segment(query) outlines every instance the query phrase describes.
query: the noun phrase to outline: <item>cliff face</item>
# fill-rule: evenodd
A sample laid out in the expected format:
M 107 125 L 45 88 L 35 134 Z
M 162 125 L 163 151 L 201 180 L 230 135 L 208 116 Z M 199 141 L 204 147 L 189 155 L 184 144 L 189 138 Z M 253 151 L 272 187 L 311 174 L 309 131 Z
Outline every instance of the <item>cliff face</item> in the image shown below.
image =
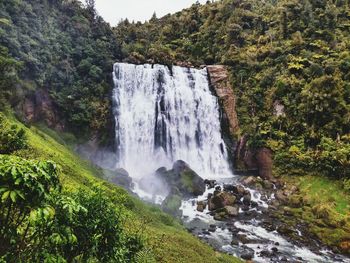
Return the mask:
M 226 67 L 221 65 L 212 65 L 207 67 L 211 85 L 215 91 L 224 112 L 223 120 L 229 124 L 229 130 L 231 137 L 237 133 L 239 129 L 239 122 L 236 110 L 236 98 L 230 83 L 229 80 L 229 73 Z M 272 177 L 272 167 L 273 163 L 271 150 L 266 148 L 254 149 L 250 149 L 247 144 L 247 139 L 249 135 L 244 135 L 239 140 L 231 153 L 235 168 L 241 170 L 252 172 L 256 171 L 262 178 L 269 179 Z
M 231 135 L 235 134 L 239 128 L 239 124 L 236 111 L 236 99 L 233 91 L 229 81 L 229 73 L 226 67 L 221 65 L 210 65 L 212 66 L 207 66 L 207 68 L 211 84 L 215 91 L 223 108 L 225 114 L 227 118 L 229 124 L 229 128 Z
M 33 95 L 25 98 L 23 102 L 17 106 L 17 112 L 22 118 L 26 123 L 43 122 L 49 127 L 60 131 L 64 131 L 64 125 L 62 121 L 59 117 L 58 112 L 47 90 L 43 89 L 40 89 L 35 91 Z

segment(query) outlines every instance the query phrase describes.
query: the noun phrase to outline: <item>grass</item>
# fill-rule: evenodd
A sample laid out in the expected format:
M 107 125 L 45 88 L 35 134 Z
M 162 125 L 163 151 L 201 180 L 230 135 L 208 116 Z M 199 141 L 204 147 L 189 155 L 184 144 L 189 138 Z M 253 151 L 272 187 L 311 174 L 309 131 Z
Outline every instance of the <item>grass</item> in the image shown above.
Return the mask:
M 342 187 L 342 184 L 336 180 L 332 180 L 328 178 L 317 176 L 306 176 L 301 178 L 300 177 L 300 182 L 299 186 L 303 192 L 307 192 L 314 202 L 318 201 L 322 203 L 333 203 L 335 211 L 343 215 L 350 215 L 350 193 L 346 192 Z
M 305 175 L 303 176 L 284 176 L 283 180 L 290 184 L 297 185 L 300 191 L 299 196 L 303 201 L 304 205 L 301 209 L 295 210 L 296 214 L 309 224 L 310 231 L 317 236 L 326 244 L 334 248 L 338 248 L 342 252 L 350 254 L 350 249 L 344 245 L 350 242 L 350 193 L 342 187 L 341 181 L 315 175 Z
M 172 263 L 200 263 L 204 262 L 217 263 L 233 263 L 241 261 L 235 257 L 219 253 L 186 231 L 180 223 L 170 216 L 164 213 L 157 207 L 145 203 L 130 195 L 124 190 L 101 179 L 103 175 L 102 170 L 77 156 L 66 144 L 59 134 L 41 125 L 36 127 L 32 126 L 28 127 L 18 121 L 10 114 L 8 114 L 8 121 L 26 130 L 29 145 L 28 149 L 18 151 L 16 155 L 29 159 L 51 160 L 57 163 L 61 168 L 61 172 L 60 179 L 65 191 L 73 191 L 78 188 L 90 188 L 95 184 L 99 184 L 105 189 L 105 193 L 113 199 L 114 203 L 123 207 L 128 215 L 126 226 L 127 231 L 135 231 L 138 229 L 143 229 L 144 234 L 147 246 L 151 249 L 157 262 Z

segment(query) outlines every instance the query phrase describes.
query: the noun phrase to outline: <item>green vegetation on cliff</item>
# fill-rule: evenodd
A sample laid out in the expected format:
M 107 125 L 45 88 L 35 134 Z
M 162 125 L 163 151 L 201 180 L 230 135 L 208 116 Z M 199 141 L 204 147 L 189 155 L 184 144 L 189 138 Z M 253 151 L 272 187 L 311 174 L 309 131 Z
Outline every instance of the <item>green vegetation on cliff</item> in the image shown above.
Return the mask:
M 194 65 L 207 64 L 223 64 L 228 66 L 232 73 L 232 84 L 237 100 L 237 109 L 242 135 L 249 135 L 249 144 L 254 148 L 269 147 L 275 152 L 276 163 L 287 171 L 291 169 L 300 168 L 307 172 L 315 172 L 337 178 L 350 178 L 350 146 L 349 142 L 350 124 L 350 45 L 350 2 L 343 0 L 332 1 L 328 0 L 274 0 L 266 1 L 244 0 L 223 0 L 203 5 L 197 4 L 178 13 L 158 19 L 154 18 L 144 24 L 123 22 L 114 30 L 117 37 L 124 40 L 122 50 L 129 61 L 149 61 L 170 64 L 175 62 L 188 61 Z
M 110 113 L 112 79 L 111 75 L 113 63 L 120 57 L 119 46 L 109 25 L 101 17 L 97 15 L 93 6 L 84 7 L 80 1 L 52 0 L 20 0 L 0 1 L 0 68 L 3 73 L 0 78 L 1 96 L 2 102 L 7 101 L 13 106 L 22 107 L 25 98 L 31 99 L 35 98 L 35 91 L 39 89 L 47 89 L 54 102 L 61 119 L 67 122 L 68 126 L 81 134 L 87 134 L 103 130 L 108 124 Z

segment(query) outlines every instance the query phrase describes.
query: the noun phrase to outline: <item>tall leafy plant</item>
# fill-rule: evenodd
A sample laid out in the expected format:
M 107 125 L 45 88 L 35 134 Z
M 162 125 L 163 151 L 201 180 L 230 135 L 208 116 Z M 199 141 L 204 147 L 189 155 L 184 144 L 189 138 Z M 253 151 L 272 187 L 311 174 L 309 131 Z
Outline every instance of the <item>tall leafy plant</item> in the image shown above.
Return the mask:
M 52 216 L 53 210 L 44 206 L 49 197 L 51 190 L 59 188 L 58 171 L 57 166 L 53 162 L 35 161 L 29 161 L 16 157 L 0 155 L 0 195 L 1 199 L 0 204 L 0 256 L 5 256 L 12 251 L 17 251 L 19 256 L 20 252 L 28 249 L 28 243 L 41 233 L 32 228 L 32 221 L 27 218 L 33 219 L 35 210 L 40 208 L 43 216 L 48 217 Z

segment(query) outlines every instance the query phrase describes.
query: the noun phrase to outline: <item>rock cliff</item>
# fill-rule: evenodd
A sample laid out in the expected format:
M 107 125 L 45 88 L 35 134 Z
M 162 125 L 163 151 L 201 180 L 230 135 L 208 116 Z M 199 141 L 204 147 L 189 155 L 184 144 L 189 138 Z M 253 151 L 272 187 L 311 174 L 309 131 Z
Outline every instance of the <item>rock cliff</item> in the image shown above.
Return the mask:
M 207 67 L 210 82 L 212 87 L 218 97 L 224 112 L 223 120 L 229 124 L 229 131 L 231 136 L 237 134 L 239 127 L 239 123 L 236 108 L 236 98 L 229 80 L 229 73 L 226 67 L 221 65 L 211 65 Z M 266 148 L 256 149 L 250 149 L 247 145 L 247 136 L 243 135 L 238 141 L 233 154 L 235 156 L 234 161 L 236 168 L 251 172 L 257 171 L 262 178 L 269 179 L 272 177 L 272 167 L 273 163 L 271 150 Z
M 45 89 L 36 90 L 34 94 L 25 98 L 23 102 L 16 107 L 17 112 L 22 118 L 26 123 L 43 122 L 49 127 L 60 131 L 64 130 L 64 125 L 62 121 L 59 117 L 58 112 L 47 90 Z
M 207 67 L 208 73 L 212 87 L 215 91 L 223 108 L 225 114 L 227 118 L 229 124 L 229 128 L 231 135 L 235 134 L 239 128 L 239 124 L 236 111 L 236 99 L 232 88 L 229 81 L 229 73 L 226 67 L 221 65 L 211 65 Z

